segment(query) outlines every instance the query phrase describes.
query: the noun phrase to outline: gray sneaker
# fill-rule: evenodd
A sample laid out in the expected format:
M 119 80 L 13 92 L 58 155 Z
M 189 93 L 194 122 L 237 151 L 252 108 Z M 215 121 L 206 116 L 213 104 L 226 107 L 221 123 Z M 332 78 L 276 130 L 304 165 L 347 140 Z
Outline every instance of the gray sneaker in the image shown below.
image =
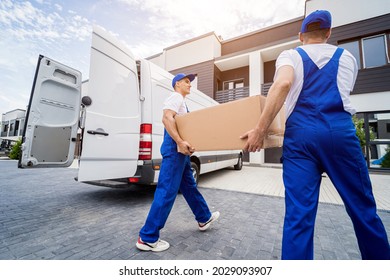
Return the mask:
M 211 217 L 207 222 L 203 223 L 198 223 L 198 226 L 200 231 L 204 231 L 208 229 L 213 222 L 217 221 L 220 215 L 220 212 L 218 211 L 214 212 L 213 212 Z
M 170 244 L 166 241 L 160 239 L 153 243 L 149 243 L 142 241 L 140 237 L 139 236 L 137 243 L 136 242 L 136 247 L 140 250 L 144 251 L 148 251 L 159 252 L 167 250 L 170 246 Z

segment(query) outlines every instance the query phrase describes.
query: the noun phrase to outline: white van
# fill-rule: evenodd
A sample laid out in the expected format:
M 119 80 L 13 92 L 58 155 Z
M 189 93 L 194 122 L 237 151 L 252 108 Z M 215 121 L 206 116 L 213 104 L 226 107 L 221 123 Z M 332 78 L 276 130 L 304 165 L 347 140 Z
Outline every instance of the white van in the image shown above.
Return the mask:
M 136 61 L 131 52 L 118 40 L 99 28 L 93 27 L 90 67 L 90 77 L 87 82 L 81 83 L 81 73 L 44 56 L 39 57 L 25 123 L 22 148 L 22 155 L 18 165 L 20 168 L 49 167 L 67 167 L 72 164 L 78 135 L 80 143 L 78 181 L 100 184 L 102 180 L 125 180 L 130 183 L 153 184 L 157 182 L 162 158 L 160 148 L 163 139 L 164 127 L 162 123 L 162 113 L 163 102 L 172 91 L 171 83 L 173 75 L 146 60 Z M 215 151 L 213 152 L 195 152 L 191 157 L 195 180 L 201 174 L 231 166 L 238 170 L 242 169 L 242 151 Z M 192 111 L 219 104 L 214 100 L 196 89 L 191 91 L 187 98 L 188 108 Z

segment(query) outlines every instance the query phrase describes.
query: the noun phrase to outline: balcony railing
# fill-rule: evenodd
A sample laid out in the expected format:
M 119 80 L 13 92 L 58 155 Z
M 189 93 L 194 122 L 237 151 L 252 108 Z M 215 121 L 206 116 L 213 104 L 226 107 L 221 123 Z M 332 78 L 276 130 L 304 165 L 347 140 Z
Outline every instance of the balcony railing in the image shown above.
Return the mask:
M 250 96 L 249 95 L 249 87 L 241 87 L 243 88 L 229 89 L 230 90 L 217 91 L 215 96 L 215 100 L 220 103 L 225 103 L 227 102 L 236 100 Z M 271 87 L 272 83 L 266 83 L 261 85 L 261 95 L 267 96 L 270 87 Z
M 215 100 L 220 103 L 225 103 L 227 102 L 236 100 L 250 96 L 249 95 L 249 87 L 241 87 L 243 88 L 229 89 L 230 90 L 217 91 L 215 96 Z
M 266 96 L 268 95 L 268 92 L 270 88 L 273 83 L 265 83 L 261 85 L 261 95 Z

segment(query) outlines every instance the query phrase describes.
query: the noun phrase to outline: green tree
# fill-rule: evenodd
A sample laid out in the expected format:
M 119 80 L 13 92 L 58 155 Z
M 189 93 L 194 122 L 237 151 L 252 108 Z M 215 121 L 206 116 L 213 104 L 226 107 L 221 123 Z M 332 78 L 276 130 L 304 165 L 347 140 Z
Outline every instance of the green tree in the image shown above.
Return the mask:
M 20 138 L 19 141 L 18 139 L 14 145 L 13 145 L 9 155 L 10 160 L 11 159 L 18 159 L 16 160 L 20 159 L 21 155 L 21 149 L 22 141 Z
M 381 163 L 381 167 L 386 168 L 390 168 L 390 147 L 389 145 L 386 149 L 386 153 L 384 157 L 382 162 Z
M 364 119 L 360 119 L 356 117 L 356 115 L 355 114 L 352 118 L 356 129 L 356 134 L 359 140 L 363 153 L 365 154 L 366 140 L 364 124 Z M 375 139 L 375 135 L 370 126 L 369 130 L 370 134 L 370 140 L 374 140 Z

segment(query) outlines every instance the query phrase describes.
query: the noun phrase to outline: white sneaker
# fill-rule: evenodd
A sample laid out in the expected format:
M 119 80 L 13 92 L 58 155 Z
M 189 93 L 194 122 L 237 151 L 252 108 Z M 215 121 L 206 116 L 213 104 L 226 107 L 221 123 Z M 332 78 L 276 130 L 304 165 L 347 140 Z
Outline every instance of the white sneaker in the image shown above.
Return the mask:
M 136 242 L 136 247 L 140 250 L 144 251 L 148 251 L 159 252 L 167 250 L 170 246 L 170 244 L 166 241 L 160 239 L 153 243 L 149 243 L 142 241 L 140 237 L 139 236 L 137 243 Z
M 199 229 L 200 231 L 204 231 L 208 229 L 213 222 L 217 221 L 220 215 L 220 212 L 218 211 L 214 212 L 213 212 L 211 217 L 207 222 L 203 223 L 198 223 Z

